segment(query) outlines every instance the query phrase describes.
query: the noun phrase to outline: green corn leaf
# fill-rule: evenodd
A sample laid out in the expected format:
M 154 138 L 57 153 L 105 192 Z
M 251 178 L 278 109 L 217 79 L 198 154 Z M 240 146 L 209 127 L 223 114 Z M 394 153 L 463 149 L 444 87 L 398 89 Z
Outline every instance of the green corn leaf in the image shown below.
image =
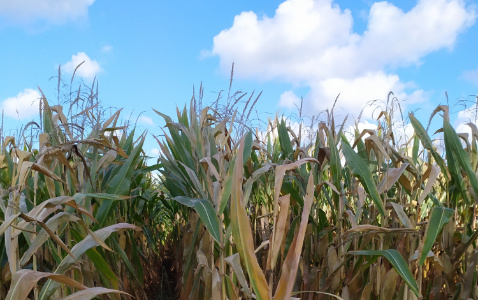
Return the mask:
M 211 202 L 207 200 L 203 199 L 192 198 L 183 196 L 178 196 L 173 198 L 176 201 L 184 205 L 194 209 L 199 215 L 201 220 L 205 225 L 207 229 L 213 238 L 220 244 L 220 235 L 219 222 L 214 208 Z
M 439 153 L 434 150 L 432 143 L 426 131 L 418 120 L 414 117 L 413 113 L 409 113 L 409 115 L 410 121 L 413 127 L 416 134 L 420 139 L 424 148 L 431 152 L 432 155 L 435 160 L 440 167 L 447 181 L 449 180 L 448 171 L 446 167 L 445 163 L 443 159 L 439 154 Z
M 108 185 L 106 189 L 106 193 L 111 194 L 119 195 L 123 195 L 128 194 L 130 189 L 131 181 L 135 167 L 139 160 L 141 152 L 145 137 L 143 136 L 141 140 L 138 145 L 134 148 L 129 157 L 121 167 L 117 174 L 112 178 Z M 101 204 L 95 217 L 98 221 L 98 225 L 94 229 L 98 229 L 104 226 L 107 218 L 112 216 L 110 212 L 116 203 L 114 200 L 108 199 L 104 199 Z M 98 198 L 100 197 L 94 196 Z
M 353 251 L 348 253 L 355 255 L 376 256 L 382 256 L 386 258 L 392 265 L 397 272 L 403 279 L 418 298 L 421 298 L 418 289 L 418 285 L 410 270 L 406 261 L 398 251 L 394 249 L 388 249 L 386 250 L 373 250 Z
M 419 139 L 418 135 L 415 135 L 414 138 L 414 142 L 412 150 L 412 159 L 415 165 L 415 167 L 418 161 L 419 143 Z
M 117 252 L 118 253 L 125 264 L 128 270 L 133 276 L 136 280 L 137 282 L 141 284 L 140 279 L 139 281 L 138 276 L 130 260 L 124 250 L 121 248 L 116 239 L 111 239 L 112 242 Z
M 119 288 L 119 280 L 116 274 L 111 268 L 110 264 L 105 260 L 104 255 L 100 254 L 99 249 L 91 248 L 86 251 L 85 253 L 94 265 L 96 269 L 104 275 L 101 277 L 103 285 L 117 289 Z
M 224 184 L 222 196 L 221 201 L 219 207 L 219 215 L 223 213 L 225 209 L 231 194 L 232 182 L 232 176 L 230 173 L 232 172 L 233 168 L 230 168 L 230 171 L 227 176 Z
M 460 142 L 458 135 L 448 121 L 444 118 L 444 134 L 445 144 L 447 148 L 447 159 L 449 154 L 453 155 L 455 159 L 458 164 L 466 173 L 470 182 L 472 188 L 475 194 L 478 195 L 478 181 L 476 175 L 472 169 L 469 155 L 463 148 Z M 451 150 L 450 154 L 448 150 Z
M 290 157 L 288 156 L 292 155 L 293 151 L 292 145 L 290 140 L 288 131 L 284 120 L 282 120 L 278 127 L 279 138 L 281 149 L 284 154 L 285 157 Z
M 431 212 L 427 229 L 425 235 L 424 245 L 420 256 L 419 265 L 423 265 L 429 252 L 431 249 L 437 237 L 446 223 L 448 223 L 453 216 L 454 210 L 448 208 L 442 207 L 434 207 Z
M 376 186 L 373 181 L 371 173 L 367 165 L 357 153 L 346 143 L 342 140 L 342 150 L 347 162 L 351 168 L 353 174 L 359 177 L 362 183 L 369 194 L 372 198 L 378 210 L 383 217 L 385 214 L 382 201 L 379 194 Z
M 243 159 L 244 165 L 248 161 L 251 155 L 252 151 L 253 138 L 252 137 L 252 131 L 250 131 L 246 134 L 245 139 L 245 143 L 244 148 Z

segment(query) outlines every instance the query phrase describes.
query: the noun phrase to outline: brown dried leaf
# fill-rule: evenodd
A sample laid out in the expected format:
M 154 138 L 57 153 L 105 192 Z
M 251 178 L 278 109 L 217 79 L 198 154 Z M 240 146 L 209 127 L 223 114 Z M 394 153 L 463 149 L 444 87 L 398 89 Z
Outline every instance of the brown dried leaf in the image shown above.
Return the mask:
M 271 251 L 272 253 L 271 258 L 272 260 L 271 265 L 275 265 L 277 260 L 278 255 L 282 241 L 285 235 L 286 224 L 288 220 L 289 212 L 290 198 L 290 194 L 286 194 L 288 195 L 283 196 L 279 199 L 280 207 L 280 211 L 278 215 L 277 219 L 275 223 L 275 234 L 273 242 L 271 246 Z
M 426 196 L 429 194 L 441 171 L 440 167 L 439 167 L 435 165 L 429 165 L 431 166 L 430 170 L 430 174 L 428 178 L 428 180 L 423 191 L 420 196 L 418 200 L 419 205 L 421 205 Z
M 311 207 L 314 199 L 314 183 L 313 176 L 310 174 L 307 188 L 307 192 L 304 199 L 303 212 L 302 211 L 301 221 L 298 234 L 294 238 L 291 244 L 286 258 L 282 266 L 280 279 L 275 293 L 274 299 L 288 299 L 292 296 L 292 291 L 295 281 L 303 244 Z
M 388 169 L 379 185 L 378 190 L 380 194 L 384 192 L 389 190 L 397 181 L 403 173 L 408 166 L 408 163 L 403 163 L 400 168 L 392 168 Z
M 392 268 L 386 273 L 386 274 L 383 282 L 381 287 L 380 298 L 381 299 L 393 299 L 394 297 L 396 286 L 398 279 L 398 275 L 396 271 Z
M 74 280 L 63 275 L 53 274 L 55 273 L 39 272 L 35 271 L 26 269 L 21 269 L 14 274 L 12 280 L 9 291 L 6 297 L 6 300 L 27 299 L 28 295 L 35 284 L 41 279 L 46 277 L 53 280 L 82 290 L 86 288 L 85 286 Z

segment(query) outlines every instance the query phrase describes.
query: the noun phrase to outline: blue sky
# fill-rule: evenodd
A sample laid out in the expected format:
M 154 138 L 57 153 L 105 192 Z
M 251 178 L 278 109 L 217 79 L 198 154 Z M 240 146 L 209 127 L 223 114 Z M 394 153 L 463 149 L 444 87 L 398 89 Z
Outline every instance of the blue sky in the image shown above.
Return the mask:
M 5 129 L 11 129 L 38 117 L 36 107 L 31 105 L 39 95 L 37 85 L 41 88 L 51 103 L 56 104 L 56 80 L 52 78 L 61 64 L 63 78 L 68 81 L 77 63 L 85 61 L 75 75 L 89 84 L 96 75 L 103 107 L 125 108 L 123 117 L 143 113 L 138 123 L 141 128 L 158 135 L 163 121 L 153 113 L 152 108 L 174 116 L 176 106 L 182 107 L 190 101 L 193 87 L 203 82 L 205 101 L 216 100 L 217 92 L 228 88 L 231 63 L 235 62 L 234 90 L 263 92 L 256 108 L 266 118 L 278 112 L 288 115 L 296 112 L 294 105 L 303 96 L 305 112 L 311 115 L 330 107 L 339 92 L 338 115 L 358 114 L 369 100 L 386 99 L 388 91 L 393 91 L 406 110 L 415 110 L 425 121 L 436 106 L 446 102 L 445 91 L 447 91 L 457 127 L 466 130 L 462 125 L 474 116 L 456 103 L 461 99 L 474 100 L 478 90 L 478 49 L 477 2 L 467 0 L 436 0 L 376 2 L 367 0 L 207 1 L 130 1 L 74 0 L 0 0 L 0 102 L 5 114 Z M 372 109 L 365 109 L 363 118 L 373 118 Z M 147 144 L 148 151 L 157 151 L 152 141 Z

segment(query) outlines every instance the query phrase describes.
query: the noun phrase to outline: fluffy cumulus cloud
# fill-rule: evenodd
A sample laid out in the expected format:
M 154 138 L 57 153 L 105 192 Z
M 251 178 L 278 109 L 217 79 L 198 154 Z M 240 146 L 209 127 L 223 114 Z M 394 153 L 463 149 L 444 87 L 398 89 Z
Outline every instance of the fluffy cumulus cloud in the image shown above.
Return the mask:
M 30 24 L 40 20 L 43 21 L 54 24 L 59 24 L 80 19 L 86 17 L 88 13 L 88 7 L 93 4 L 94 0 L 17 0 L 13 1 L 7 0 L 0 0 L 0 16 L 8 19 L 14 23 L 26 24 Z
M 149 117 L 141 115 L 138 119 L 139 122 L 145 124 L 150 125 L 154 125 L 154 124 L 153 120 Z
M 280 96 L 279 103 L 281 106 L 286 107 L 290 109 L 295 109 L 299 107 L 300 107 L 301 99 L 292 91 L 286 91 Z
M 26 89 L 19 93 L 14 97 L 10 97 L 6 99 L 2 102 L 2 109 L 6 116 L 22 119 L 26 119 L 31 118 L 36 115 L 39 111 L 39 102 L 41 97 L 40 93 L 36 90 L 30 89 Z
M 259 17 L 252 11 L 241 13 L 235 17 L 232 27 L 224 30 L 214 37 L 214 42 L 211 54 L 219 56 L 221 69 L 228 71 L 231 63 L 235 61 L 235 76 L 263 80 L 277 80 L 310 87 L 310 91 L 305 100 L 316 113 L 330 107 L 339 93 L 341 94 L 339 103 L 349 112 L 356 112 L 364 107 L 370 100 L 386 98 L 389 91 L 394 91 L 395 95 L 410 102 L 422 101 L 427 98 L 427 93 L 415 87 L 412 82 L 402 82 L 394 72 L 399 68 L 420 64 L 423 57 L 432 52 L 441 49 L 452 49 L 458 35 L 472 25 L 476 18 L 476 13 L 461 0 L 421 0 L 410 10 L 406 12 L 390 3 L 385 1 L 373 3 L 369 11 L 367 29 L 361 34 L 353 32 L 353 18 L 349 10 L 341 8 L 331 0 L 288 0 L 279 5 L 273 17 L 263 16 Z M 282 98 L 297 99 L 291 92 L 286 92 Z M 283 101 L 281 96 L 281 104 L 288 106 L 290 102 Z
M 88 80 L 92 80 L 98 73 L 102 71 L 101 67 L 97 61 L 91 59 L 86 53 L 82 52 L 78 52 L 75 56 L 73 54 L 71 60 L 66 63 L 62 66 L 62 70 L 68 74 L 72 74 L 75 72 L 75 76 L 79 76 L 83 78 Z M 76 71 L 75 70 L 81 63 L 81 66 Z

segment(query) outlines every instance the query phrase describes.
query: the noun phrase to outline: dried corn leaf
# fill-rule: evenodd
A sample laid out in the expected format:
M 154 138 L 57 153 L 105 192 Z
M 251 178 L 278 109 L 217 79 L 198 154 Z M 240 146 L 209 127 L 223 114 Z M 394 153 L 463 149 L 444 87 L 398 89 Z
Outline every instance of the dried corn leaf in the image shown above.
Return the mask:
M 290 194 L 286 194 L 288 195 L 283 196 L 279 199 L 280 209 L 277 219 L 275 223 L 275 234 L 272 246 L 270 251 L 272 252 L 271 257 L 272 260 L 271 265 L 275 265 L 282 242 L 284 237 L 289 214 Z
M 231 219 L 232 235 L 237 248 L 245 265 L 253 289 L 258 300 L 259 299 L 269 299 L 269 288 L 266 279 L 262 270 L 260 267 L 254 252 L 253 237 L 248 217 L 243 202 L 243 189 L 242 185 L 243 175 L 243 161 L 244 139 L 242 139 L 236 156 L 236 160 L 234 170 L 234 175 L 232 183 L 231 204 Z
M 280 279 L 275 294 L 274 299 L 288 299 L 292 296 L 292 291 L 295 281 L 303 244 L 311 207 L 314 199 L 314 180 L 312 174 L 309 177 L 307 188 L 307 192 L 304 199 L 304 203 L 299 231 L 297 235 L 294 238 L 292 242 L 287 255 L 282 266 Z
M 378 190 L 379 193 L 381 194 L 386 191 L 390 190 L 390 189 L 398 180 L 408 166 L 409 165 L 408 163 L 404 163 L 400 168 L 392 168 L 388 169 L 379 185 Z
M 104 288 L 102 287 L 96 287 L 92 288 L 87 288 L 78 292 L 72 294 L 62 299 L 65 300 L 89 300 L 94 298 L 99 295 L 114 293 L 118 294 L 122 294 L 130 296 L 128 293 L 117 290 Z
M 431 167 L 430 176 L 429 174 L 428 180 L 423 191 L 420 196 L 418 200 L 418 204 L 421 205 L 423 201 L 430 192 L 438 177 L 440 173 L 440 169 L 439 167 L 434 165 L 430 165 Z
M 80 289 L 85 289 L 85 286 L 72 279 L 65 276 L 52 273 L 43 272 L 39 272 L 31 270 L 25 269 L 21 269 L 14 274 L 12 280 L 9 291 L 6 297 L 6 300 L 27 299 L 28 295 L 37 282 L 41 279 L 45 277 L 55 281 L 55 282 L 64 284 Z

